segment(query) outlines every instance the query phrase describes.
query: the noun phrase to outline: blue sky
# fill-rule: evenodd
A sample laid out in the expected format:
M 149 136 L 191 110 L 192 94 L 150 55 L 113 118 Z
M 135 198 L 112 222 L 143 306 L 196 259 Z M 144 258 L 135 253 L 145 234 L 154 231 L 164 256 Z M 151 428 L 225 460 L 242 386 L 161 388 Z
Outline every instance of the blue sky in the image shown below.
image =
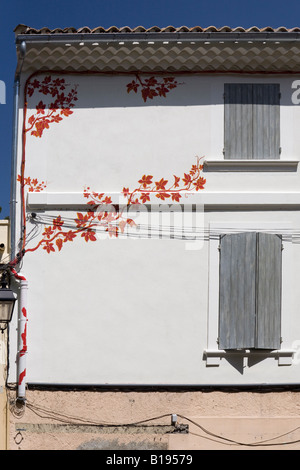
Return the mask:
M 92 28 L 99 26 L 107 28 L 114 25 L 118 27 L 125 26 L 135 27 L 141 25 L 147 28 L 155 25 L 161 27 L 172 25 L 176 27 L 184 25 L 189 27 L 198 26 L 206 27 L 212 25 L 219 27 L 226 25 L 232 27 L 241 26 L 247 28 L 253 26 L 261 27 L 268 26 L 274 27 L 285 26 L 289 28 L 300 26 L 300 0 L 294 0 L 225 0 L 86 0 L 0 0 L 0 32 L 1 36 L 0 59 L 0 79 L 6 84 L 6 104 L 0 104 L 0 156 L 1 160 L 0 175 L 0 204 L 2 211 L 0 219 L 9 215 L 11 151 L 12 133 L 13 88 L 16 57 L 14 39 L 14 28 L 21 23 L 38 29 L 45 26 L 50 28 L 79 27 L 88 26 Z

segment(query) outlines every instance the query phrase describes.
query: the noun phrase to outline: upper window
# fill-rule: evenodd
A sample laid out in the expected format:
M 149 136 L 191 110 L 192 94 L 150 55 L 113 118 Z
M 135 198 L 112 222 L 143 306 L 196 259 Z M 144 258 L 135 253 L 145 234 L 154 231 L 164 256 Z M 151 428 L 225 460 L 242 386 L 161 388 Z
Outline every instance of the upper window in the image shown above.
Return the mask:
M 233 234 L 228 234 L 221 236 L 220 245 L 219 288 L 219 349 L 279 349 L 281 342 L 281 299 L 282 243 L 281 236 L 273 234 L 248 232 Z
M 225 134 L 224 151 L 225 159 L 280 159 L 280 112 L 279 108 L 280 94 L 280 88 L 279 84 L 225 83 L 224 88 L 225 116 Z

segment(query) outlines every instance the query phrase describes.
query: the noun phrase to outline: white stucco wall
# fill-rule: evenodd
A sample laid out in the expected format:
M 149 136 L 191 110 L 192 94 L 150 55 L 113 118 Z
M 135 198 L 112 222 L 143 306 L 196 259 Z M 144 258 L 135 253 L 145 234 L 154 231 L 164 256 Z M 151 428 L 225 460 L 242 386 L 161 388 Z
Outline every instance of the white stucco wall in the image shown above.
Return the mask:
M 86 243 L 79 235 L 60 250 L 49 254 L 42 247 L 25 255 L 22 268 L 29 282 L 27 382 L 35 383 L 102 384 L 224 384 L 293 383 L 298 382 L 299 366 L 296 352 L 291 365 L 280 366 L 277 357 L 222 359 L 216 367 L 209 367 L 203 353 L 214 346 L 210 342 L 215 335 L 216 315 L 210 308 L 216 281 L 212 275 L 212 258 L 215 245 L 202 234 L 213 224 L 234 227 L 251 223 L 254 230 L 267 222 L 273 226 L 285 224 L 289 234 L 296 234 L 300 224 L 300 217 L 295 204 L 298 200 L 299 171 L 208 172 L 203 174 L 207 181 L 203 191 L 180 202 L 198 204 L 197 230 L 198 244 L 188 243 L 179 236 L 181 227 L 177 218 L 175 225 L 176 239 L 169 239 L 169 230 L 165 239 L 129 236 L 111 240 L 105 233 L 97 233 L 98 241 Z M 300 155 L 299 129 L 300 123 L 300 107 L 292 103 L 294 77 L 212 76 L 183 75 L 175 78 L 179 84 L 164 97 L 157 97 L 144 103 L 140 93 L 127 93 L 126 86 L 135 76 L 91 76 L 72 75 L 64 77 L 68 85 L 77 84 L 77 101 L 71 115 L 45 129 L 41 138 L 27 134 L 25 175 L 48 183 L 41 193 L 28 193 L 28 214 L 34 211 L 42 223 L 49 216 L 61 216 L 65 222 L 76 218 L 86 200 L 82 193 L 86 186 L 97 192 L 113 194 L 113 202 L 118 203 L 123 188 L 137 189 L 142 175 L 153 175 L 153 181 L 163 178 L 173 182 L 173 175 L 181 176 L 189 172 L 197 156 L 212 160 L 223 160 L 223 84 L 228 81 L 279 82 L 281 86 L 281 161 L 297 160 Z M 297 320 L 299 300 L 297 281 L 299 275 L 300 247 L 295 236 L 284 241 L 287 258 L 284 277 L 283 336 L 282 347 L 288 350 L 298 346 L 300 339 L 300 326 Z M 28 221 L 28 249 L 34 248 L 41 238 L 44 227 Z M 41 93 L 29 98 L 27 119 L 33 114 L 38 100 L 45 99 Z M 222 203 L 240 203 L 242 196 L 250 207 L 221 210 Z M 10 379 L 14 379 L 15 338 L 12 334 Z M 264 203 L 274 202 L 272 194 L 276 194 L 277 205 L 266 211 Z M 151 222 L 155 227 L 159 226 L 158 212 L 154 211 Z M 191 224 L 190 212 L 186 212 L 185 224 Z M 137 215 L 135 221 L 145 223 L 145 218 Z M 209 205 L 212 201 L 219 206 L 214 211 Z M 259 203 L 251 208 L 252 199 Z

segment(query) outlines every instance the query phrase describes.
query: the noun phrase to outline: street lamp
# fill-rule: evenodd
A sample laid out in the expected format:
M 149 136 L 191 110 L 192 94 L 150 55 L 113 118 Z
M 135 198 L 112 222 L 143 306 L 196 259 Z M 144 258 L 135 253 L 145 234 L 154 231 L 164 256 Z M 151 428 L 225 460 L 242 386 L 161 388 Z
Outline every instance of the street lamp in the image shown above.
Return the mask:
M 17 296 L 13 292 L 8 286 L 6 279 L 6 273 L 2 274 L 0 293 L 0 324 L 4 324 L 6 326 L 0 328 L 2 332 L 7 328 L 8 324 L 11 320 L 14 308 L 15 303 Z

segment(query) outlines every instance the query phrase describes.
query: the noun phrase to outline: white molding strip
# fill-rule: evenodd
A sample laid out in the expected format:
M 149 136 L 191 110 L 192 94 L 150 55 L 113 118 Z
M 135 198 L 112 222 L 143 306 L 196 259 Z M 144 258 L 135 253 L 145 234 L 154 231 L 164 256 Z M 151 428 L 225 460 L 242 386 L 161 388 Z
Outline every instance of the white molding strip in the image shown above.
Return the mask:
M 205 208 L 218 208 L 223 209 L 228 207 L 229 209 L 240 208 L 254 209 L 258 207 L 261 210 L 290 208 L 291 209 L 300 208 L 300 192 L 243 192 L 235 191 L 231 192 L 217 191 L 216 192 L 203 190 L 202 192 L 181 194 L 180 204 L 190 205 L 195 204 L 201 205 Z M 82 193 L 74 192 L 65 193 L 57 192 L 48 192 L 45 191 L 37 193 L 28 193 L 27 198 L 27 210 L 68 210 L 92 207 L 86 204 L 88 200 L 84 198 Z M 126 200 L 122 193 L 104 193 L 111 198 L 111 204 L 126 204 Z M 178 203 L 168 200 L 162 201 L 154 197 L 150 200 L 149 204 L 158 206 L 167 205 L 178 205 Z
M 247 358 L 258 356 L 264 359 L 269 358 L 273 358 L 278 359 L 278 365 L 292 365 L 293 354 L 297 351 L 293 349 L 281 350 L 251 350 L 247 349 L 241 350 L 234 350 L 230 351 L 224 350 L 214 350 L 206 349 L 203 353 L 206 359 L 207 366 L 219 366 L 222 358 L 236 357 Z

